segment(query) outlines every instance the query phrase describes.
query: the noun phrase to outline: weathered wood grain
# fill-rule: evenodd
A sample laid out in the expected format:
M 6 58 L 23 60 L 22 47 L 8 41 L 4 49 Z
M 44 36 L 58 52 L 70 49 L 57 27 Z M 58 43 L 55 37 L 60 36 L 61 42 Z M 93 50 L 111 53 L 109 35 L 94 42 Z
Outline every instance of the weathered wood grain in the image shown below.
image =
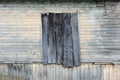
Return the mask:
M 107 15 L 103 15 L 103 13 L 97 13 L 101 15 L 99 15 L 89 14 L 87 16 L 87 12 L 86 14 L 79 14 L 83 17 L 80 17 L 80 40 L 81 56 L 81 62 L 93 62 L 91 61 L 96 62 L 110 62 L 119 61 L 118 54 L 119 56 L 119 40 L 120 42 L 119 33 L 119 21 L 118 16 L 117 18 L 118 13 L 114 13 L 114 11 L 110 13 L 109 11 L 111 11 L 114 9 L 109 9 L 109 10 L 105 8 L 106 14 Z M 113 7 L 115 8 L 115 4 Z M 106 7 L 108 7 L 107 5 Z M 116 11 L 118 11 L 117 9 Z M 115 16 L 116 14 L 116 18 Z M 101 19 L 100 17 L 101 16 Z
M 78 12 L 79 16 L 78 17 L 79 28 L 80 44 L 80 51 L 81 65 L 76 67 L 70 68 L 66 68 L 60 65 L 44 65 L 40 63 L 32 64 L 14 64 L 15 62 L 11 65 L 11 64 L 0 64 L 0 80 L 81 80 L 119 80 L 120 78 L 120 73 L 119 56 L 119 44 L 120 42 L 119 37 L 120 21 L 119 23 L 120 15 L 119 17 L 120 11 L 120 3 L 118 2 L 112 2 L 106 3 L 105 1 L 106 5 L 105 6 L 100 4 L 89 3 L 67 4 L 48 4 L 44 5 L 44 4 L 39 5 L 35 4 L 24 4 L 26 5 L 20 4 L 5 4 L 7 5 L 0 4 L 0 50 L 1 48 L 0 55 L 1 53 L 0 58 L 1 63 L 2 63 L 3 59 L 7 57 L 8 58 L 6 63 L 11 63 L 13 62 L 9 59 L 16 60 L 18 60 L 22 62 L 27 60 L 28 56 L 32 60 L 36 60 L 36 61 L 40 59 L 40 56 L 38 56 L 40 52 L 36 55 L 34 57 L 34 49 L 38 50 L 39 51 L 41 49 L 39 45 L 41 45 L 41 38 L 40 34 L 42 34 L 40 31 L 40 14 L 46 12 L 61 12 L 59 13 L 68 12 Z M 113 61 L 117 61 L 115 63 L 116 65 L 105 65 L 106 61 L 106 64 Z M 92 64 L 90 64 L 90 63 L 98 61 L 99 65 Z M 85 64 L 81 63 L 84 62 L 90 62 L 89 64 Z M 22 50 L 27 51 L 28 52 L 21 52 Z M 101 64 L 99 62 L 103 62 L 104 64 L 100 65 Z M 16 54 L 20 54 L 20 55 L 16 57 Z M 14 52 L 9 52 L 9 51 L 13 51 Z M 8 47 L 8 51 L 6 50 Z
M 71 19 L 71 14 L 66 14 L 65 12 L 63 16 L 64 22 L 64 61 L 63 62 L 64 66 L 73 66 L 74 65 L 73 62 L 73 45 L 72 32 Z
M 54 25 L 54 20 L 53 22 L 54 18 L 54 14 L 53 13 L 49 13 L 49 21 L 48 34 L 48 44 L 49 48 L 48 46 L 49 50 L 48 63 L 55 63 L 56 61 L 56 54 L 55 49 L 56 51 L 55 47 L 56 43 L 55 45 L 55 39 L 54 41 L 55 36 L 54 31 L 55 26 Z M 45 22 L 45 24 L 46 24 L 46 23 Z
M 57 63 L 60 64 L 63 62 L 63 53 L 64 55 L 63 51 L 63 47 L 64 41 L 63 43 L 64 36 L 63 38 L 64 32 L 64 28 L 63 24 L 64 26 L 63 21 L 63 15 L 59 13 L 57 14 L 55 14 L 55 19 L 56 33 L 56 46 L 57 50 L 56 48 L 57 53 L 56 57 L 57 59 Z
M 49 23 L 49 20 L 47 14 L 42 14 L 42 24 L 43 28 L 42 26 L 42 32 L 45 34 L 42 34 L 42 46 L 43 56 L 42 61 L 43 59 L 43 64 L 47 64 L 48 62 L 48 53 L 49 55 L 48 48 L 49 48 L 48 45 L 48 29 L 49 25 L 48 27 Z
M 22 12 L 15 14 L 17 13 L 13 13 L 17 10 L 15 10 L 9 8 L 7 14 L 5 10 L 2 10 L 3 12 L 0 16 L 0 59 L 1 63 L 32 63 L 34 61 L 39 62 L 41 61 L 42 45 L 41 41 L 42 39 L 41 33 L 42 33 L 41 29 L 39 25 L 40 25 L 40 14 L 32 12 L 33 13 L 26 12 L 20 13 Z M 31 17 L 29 16 L 32 15 Z M 12 13 L 11 11 L 12 10 Z M 5 11 L 5 14 L 4 12 Z M 9 12 L 10 11 L 10 14 Z
M 80 66 L 71 68 L 66 68 L 60 65 L 44 65 L 40 63 L 41 64 L 35 63 L 37 64 L 33 63 L 35 64 L 1 64 L 0 67 L 0 79 L 3 80 L 32 80 L 61 80 L 61 79 L 66 80 L 119 80 L 119 78 L 120 72 L 119 74 L 120 69 L 120 65 L 100 65 L 92 64 L 88 63 L 90 64 L 85 63 L 84 65 L 83 62 Z
M 72 13 L 71 16 L 71 20 L 72 32 L 73 46 L 73 58 L 74 62 L 73 60 L 74 64 L 75 65 L 80 65 L 80 50 L 79 37 L 78 24 L 78 17 L 77 13 Z
M 47 18 L 49 22 L 44 21 L 44 17 L 47 15 L 45 14 L 44 14 L 45 16 L 42 16 L 43 20 L 42 25 L 43 23 L 43 32 L 42 31 L 43 35 L 43 38 L 45 38 L 41 40 L 43 40 L 43 45 L 48 46 L 49 47 L 45 47 L 43 46 L 43 51 L 45 51 L 43 54 L 43 55 L 48 56 L 47 60 L 45 60 L 49 62 L 47 63 L 51 63 L 64 64 L 64 66 L 70 66 L 68 67 L 75 65 L 79 65 L 80 61 L 79 50 L 79 46 L 78 31 L 77 32 L 78 28 L 77 15 L 73 13 L 48 13 L 48 18 Z M 47 28 L 47 30 L 44 30 L 44 27 L 45 28 Z M 48 51 L 47 54 L 49 55 L 46 55 L 46 51 Z M 45 41 L 46 41 L 48 42 L 44 44 Z M 46 27 L 44 26 L 47 25 L 48 27 Z M 44 31 L 45 31 L 46 34 L 44 34 Z M 73 48 L 74 46 L 74 50 Z
M 66 4 L 50 4 L 52 5 L 47 4 L 43 4 L 39 5 L 35 4 L 25 4 L 27 5 L 19 4 L 21 5 L 15 4 L 10 5 L 12 4 L 5 5 L 1 4 L 0 7 L 0 48 L 1 54 L 26 54 L 33 53 L 35 48 L 35 51 L 39 51 L 41 48 L 37 45 L 41 45 L 41 39 L 42 39 L 40 35 L 42 34 L 40 30 L 41 25 L 40 16 L 41 13 L 53 12 L 55 13 L 76 12 L 79 14 L 78 17 L 78 23 L 79 23 L 78 27 L 80 27 L 79 30 L 80 49 L 81 53 L 80 52 L 81 62 L 100 62 L 98 61 L 107 62 L 119 61 L 119 49 L 120 37 L 119 39 L 120 30 L 119 32 L 120 26 L 120 21 L 119 23 L 120 15 L 120 8 L 119 2 L 105 2 L 105 7 L 103 3 L 99 4 L 91 3 L 86 3 L 72 4 L 74 3 Z M 10 43 L 14 43 L 17 45 L 11 45 L 10 47 Z M 8 47 L 8 52 L 6 50 Z M 27 44 L 31 43 L 30 44 L 30 45 Z M 24 52 L 21 51 L 23 50 Z

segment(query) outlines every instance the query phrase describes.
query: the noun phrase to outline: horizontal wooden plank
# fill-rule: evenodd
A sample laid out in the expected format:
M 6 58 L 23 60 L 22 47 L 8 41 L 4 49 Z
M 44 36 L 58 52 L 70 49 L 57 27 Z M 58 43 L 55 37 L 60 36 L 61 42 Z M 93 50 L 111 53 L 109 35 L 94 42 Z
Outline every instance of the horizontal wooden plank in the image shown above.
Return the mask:
M 0 52 L 19 52 L 28 51 L 28 52 L 41 51 L 42 50 L 41 47 L 37 46 L 39 47 L 35 46 L 31 46 L 29 47 L 25 46 L 27 47 L 22 46 L 21 48 L 21 46 L 19 47 L 13 46 L 15 47 L 10 46 L 12 47 L 5 47 L 7 46 L 0 48 Z
M 85 35 L 81 35 L 81 40 L 91 40 L 92 42 L 94 39 L 95 41 L 101 41 L 101 42 L 104 42 L 104 41 L 112 41 L 113 40 L 113 43 L 114 41 L 119 41 L 119 37 L 107 36 L 106 38 L 105 36 L 98 36 L 98 38 L 96 38 L 97 36 L 91 36 L 91 35 L 90 36 L 89 35 L 86 35 L 86 38 Z M 96 38 L 96 39 L 95 39 Z M 111 39 L 111 40 L 110 39 Z M 115 40 L 116 39 L 116 40 Z
M 9 27 L 5 28 L 6 27 L 2 28 L 1 27 L 1 31 L 5 31 L 5 32 L 9 31 L 14 33 L 14 32 L 18 31 L 19 32 L 23 32 L 21 31 L 25 32 L 26 31 L 27 32 L 40 33 L 42 32 L 38 32 L 42 29 L 36 28 L 32 28 L 34 27 L 30 28 L 31 27 L 26 28 L 15 28 L 17 27 L 13 28 L 7 28 Z
M 42 38 L 41 34 L 43 33 L 39 33 L 25 32 L 23 31 L 23 34 L 22 31 L 20 32 L 16 33 L 18 32 L 14 33 L 12 32 L 0 32 L 0 38 L 3 39 L 1 38 L 5 39 L 9 38 L 13 38 L 13 37 L 17 39 L 18 38 L 30 38 L 33 37 L 31 38 L 35 37 L 35 39 L 38 38 L 36 39 L 41 39 Z
M 35 12 L 31 12 L 25 11 L 27 12 L 22 12 L 23 9 L 20 9 L 20 12 L 17 8 L 15 11 L 12 7 L 11 9 L 5 9 L 4 8 L 3 13 L 0 14 L 0 60 L 4 59 L 4 63 L 9 63 L 18 61 L 20 64 L 20 62 L 24 62 L 26 63 L 32 61 L 40 61 L 42 56 L 41 54 L 42 52 L 42 38 L 41 33 L 42 33 L 40 25 L 40 14 Z M 17 13 L 16 11 L 17 9 Z
M 41 56 L 42 52 L 43 51 L 30 51 L 32 52 L 28 51 L 24 52 L 25 51 L 17 52 L 13 52 L 15 51 L 11 52 L 0 52 L 0 55 L 3 56 L 8 56 L 6 55 L 11 56 L 17 56 L 15 55 L 21 56 L 24 55 L 22 56 L 27 55 L 31 56 L 34 55 L 38 54 L 36 55 L 40 54 Z M 40 55 L 39 57 L 41 57 Z M 21 55 L 19 55 L 19 54 L 20 54 Z
M 119 30 L 120 26 L 119 28 L 120 25 L 113 25 L 115 24 L 108 25 L 110 24 L 106 25 L 101 25 L 103 26 L 95 25 L 91 24 L 93 25 L 84 25 L 80 24 L 82 28 L 79 30 L 83 30 L 84 28 L 84 30 L 88 29 L 93 30 L 93 29 L 97 30 L 101 29 L 102 31 L 102 29 L 111 28 L 111 30 L 115 28 L 115 29 L 118 28 Z
M 18 43 L 28 43 L 26 42 L 30 43 L 34 43 L 35 42 L 36 43 L 41 42 L 41 39 L 33 39 L 32 37 L 30 38 L 21 38 L 13 39 L 15 38 L 10 38 L 4 39 L 6 38 L 0 39 L 0 43 L 15 43 L 13 42 Z
M 27 43 L 29 42 L 25 43 L 18 43 L 12 42 L 14 43 L 0 43 L 0 46 L 32 46 L 33 44 L 33 46 L 37 45 L 41 45 L 41 43 Z
M 107 27 L 109 28 L 95 27 L 98 29 L 92 28 L 86 28 L 80 29 L 80 31 L 84 32 L 82 31 L 88 32 L 92 31 L 97 32 L 113 32 L 118 31 L 119 33 L 120 28 L 115 28 Z
M 42 57 L 40 52 L 36 52 L 36 54 L 21 54 L 23 55 L 15 54 L 17 55 L 13 54 L 15 55 L 7 54 L 2 54 L 0 57 L 1 64 L 2 63 L 18 63 L 16 62 L 22 63 L 20 62 L 24 63 L 28 63 L 29 61 L 29 63 L 36 62 L 42 62 Z M 24 53 L 26 53 L 25 51 Z M 19 51 L 19 53 L 20 53 L 20 52 Z
M 115 61 L 119 61 L 120 60 L 119 55 L 120 43 L 119 45 L 120 41 L 120 36 L 119 38 L 120 30 L 120 21 L 119 23 L 120 16 L 116 16 L 119 14 L 116 12 L 117 13 L 112 12 L 112 14 L 110 13 L 112 10 L 111 8 L 111 11 L 107 9 L 105 9 L 107 14 L 108 15 L 105 15 L 102 13 L 97 14 L 97 12 L 95 16 L 95 14 L 88 13 L 84 13 L 80 14 L 79 18 L 80 34 L 79 33 L 80 37 L 79 36 L 80 40 L 80 46 L 81 46 L 80 50 L 81 54 L 80 53 L 81 61 L 82 62 L 96 62 L 94 63 L 99 62 L 97 63 L 102 62 L 102 63 L 104 62 L 109 63 L 110 61 L 110 63 Z M 119 12 L 120 11 L 116 10 L 117 11 Z M 94 11 L 92 12 L 94 13 Z

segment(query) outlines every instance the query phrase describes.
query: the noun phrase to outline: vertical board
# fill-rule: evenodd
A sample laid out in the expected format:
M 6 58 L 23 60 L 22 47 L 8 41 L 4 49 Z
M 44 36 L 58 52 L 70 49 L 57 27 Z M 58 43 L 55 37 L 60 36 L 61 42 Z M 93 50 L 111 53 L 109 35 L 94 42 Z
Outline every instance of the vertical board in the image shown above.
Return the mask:
M 48 27 L 49 21 L 48 23 L 48 18 L 47 14 L 42 14 L 42 27 L 43 25 L 42 30 L 42 34 L 43 32 L 42 37 L 42 44 L 43 42 L 42 46 L 43 54 L 43 59 L 42 60 L 44 64 L 47 64 L 48 62 L 48 36 L 47 38 L 48 34 Z
M 71 16 L 71 20 L 72 32 L 73 46 L 73 55 L 74 65 L 80 65 L 80 52 L 79 39 L 78 25 L 78 17 L 77 13 L 72 13 Z
M 54 18 L 54 14 L 50 13 L 49 14 L 49 22 L 48 35 L 48 42 L 49 50 L 48 63 L 55 63 L 56 59 L 55 45 L 54 36 L 55 38 L 54 29 L 55 25 L 54 27 L 54 20 L 53 22 Z
M 63 64 L 65 66 L 70 67 L 74 65 L 75 65 L 75 66 L 80 64 L 79 44 L 78 31 L 78 27 L 77 14 L 75 13 L 46 13 L 42 15 L 42 24 L 43 30 L 42 34 L 43 38 L 42 41 L 43 39 L 43 60 L 44 60 L 43 62 L 44 64 L 51 63 Z
M 63 29 L 64 31 L 63 20 L 63 15 L 59 13 L 57 14 L 55 14 L 55 18 L 54 22 L 55 20 L 56 32 L 56 48 L 57 54 L 56 58 L 57 56 L 57 61 L 55 61 L 59 64 L 61 64 L 63 61 L 63 31 L 64 33 Z
M 120 78 L 120 65 L 103 65 L 87 64 L 81 64 L 80 66 L 71 68 L 66 68 L 60 65 L 45 65 L 37 63 L 38 64 L 1 64 L 0 67 L 0 80 L 119 80 Z
M 73 45 L 72 32 L 71 20 L 69 19 L 71 19 L 71 15 L 69 14 L 65 14 L 63 15 L 64 23 L 64 63 L 63 61 L 64 66 L 73 66 Z

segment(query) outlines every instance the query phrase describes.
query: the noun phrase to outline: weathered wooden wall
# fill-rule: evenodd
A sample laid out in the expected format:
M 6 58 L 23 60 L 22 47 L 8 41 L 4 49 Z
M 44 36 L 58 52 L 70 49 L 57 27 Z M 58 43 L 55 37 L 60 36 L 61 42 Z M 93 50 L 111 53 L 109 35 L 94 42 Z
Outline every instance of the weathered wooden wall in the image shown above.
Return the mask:
M 120 2 L 116 2 L 94 3 L 88 3 L 82 2 L 80 3 L 71 3 L 51 4 L 1 4 L 0 7 L 0 26 L 1 30 L 0 35 L 1 35 L 0 40 L 0 50 L 1 54 L 0 59 L 3 63 L 9 62 L 10 63 L 14 63 L 14 61 L 19 62 L 33 62 L 31 61 L 38 62 L 42 62 L 42 36 L 41 17 L 41 13 L 46 13 L 50 12 L 57 13 L 74 12 L 78 13 L 79 32 L 80 48 L 80 54 L 81 62 L 108 62 L 116 63 L 114 62 L 119 62 L 120 58 L 119 55 L 119 50 L 120 46 L 119 41 L 120 43 L 119 33 L 120 27 L 119 29 L 120 24 L 119 20 L 120 16 L 119 17 L 120 11 Z
M 95 64 L 92 64 L 92 62 L 112 62 L 112 61 L 118 61 L 119 62 L 119 37 L 116 37 L 116 35 L 119 36 L 120 22 L 119 23 L 120 15 L 120 2 L 106 2 L 106 3 L 98 3 L 97 5 L 96 3 L 79 3 L 78 5 L 77 3 L 73 4 L 73 3 L 63 3 L 62 4 L 41 4 L 40 6 L 39 4 L 0 4 L 0 58 L 1 63 L 12 62 L 13 64 L 2 64 L 0 65 L 0 80 L 119 80 L 120 78 L 120 65 L 113 65 L 111 64 L 109 65 L 102 65 L 98 63 L 96 66 Z M 79 16 L 79 36 L 80 37 L 80 44 L 82 45 L 80 47 L 81 47 L 80 52 L 82 53 L 80 54 L 81 62 L 91 62 L 91 63 L 86 63 L 86 64 L 81 63 L 81 65 L 77 67 L 73 67 L 73 68 L 65 68 L 60 65 L 51 64 L 51 65 L 44 65 L 40 63 L 36 63 L 36 64 L 14 64 L 16 60 L 21 63 L 25 61 L 28 61 L 28 62 L 32 60 L 35 61 L 41 62 L 42 54 L 41 54 L 41 46 L 38 45 L 41 45 L 41 33 L 40 32 L 42 32 L 41 29 L 41 13 L 47 13 L 48 12 L 62 13 L 62 12 L 77 12 Z M 107 39 L 108 40 L 108 43 L 106 42 L 105 44 L 104 40 L 102 36 L 103 34 L 106 34 L 106 36 L 112 37 Z M 103 45 L 111 45 L 114 42 L 114 44 L 111 46 L 110 47 L 114 48 L 114 49 L 109 48 L 109 49 L 103 49 L 104 47 Z M 112 33 L 107 32 L 109 29 L 111 29 L 111 31 L 118 33 L 113 33 L 113 37 L 108 35 L 109 35 L 112 34 Z M 99 49 L 100 48 L 99 46 L 102 46 L 102 50 L 107 51 L 102 53 L 101 49 Z M 102 39 L 103 40 L 103 43 L 98 41 Z M 96 50 L 101 52 L 96 53 Z M 118 42 L 114 42 L 114 40 L 117 40 Z M 97 33 L 98 33 L 98 40 L 97 39 Z M 91 40 L 96 41 L 96 42 L 93 42 Z M 96 33 L 91 33 L 91 32 L 96 32 Z M 100 44 L 95 44 L 95 43 L 100 43 Z M 13 59 L 14 56 L 14 60 L 13 61 L 11 59 Z M 109 35 L 106 34 L 106 32 L 109 34 Z M 113 42 L 110 42 L 113 39 Z M 104 30 L 108 30 L 104 32 Z M 111 27 L 111 28 L 108 28 L 108 27 Z M 95 48 L 98 47 L 98 49 Z M 114 35 L 114 34 L 116 34 L 116 35 Z M 101 36 L 100 38 L 99 36 Z M 27 58 L 26 60 L 25 58 Z M 96 34 L 96 36 L 95 35 Z M 12 54 L 12 56 L 11 55 Z
M 53 65 L 55 64 L 49 65 L 44 65 L 39 63 L 37 64 L 1 64 L 0 67 L 0 80 L 119 80 L 120 78 L 120 65 L 102 65 L 88 64 L 90 63 L 86 64 L 82 64 L 78 67 L 70 68 L 64 68 L 63 66 L 59 65 Z

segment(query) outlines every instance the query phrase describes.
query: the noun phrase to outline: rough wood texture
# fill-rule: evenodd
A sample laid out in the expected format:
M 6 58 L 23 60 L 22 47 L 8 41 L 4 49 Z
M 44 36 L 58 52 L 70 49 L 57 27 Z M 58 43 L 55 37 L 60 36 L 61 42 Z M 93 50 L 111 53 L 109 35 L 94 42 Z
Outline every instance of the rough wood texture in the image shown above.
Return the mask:
M 44 55 L 42 57 L 42 62 L 45 64 L 49 63 L 48 62 L 48 54 L 49 54 L 48 50 L 45 49 L 48 49 L 48 36 L 47 38 L 48 34 L 48 26 L 49 22 L 47 14 L 42 14 L 42 18 L 41 16 L 42 20 L 43 24 L 42 22 L 43 29 L 42 27 L 42 33 L 45 33 L 43 34 L 42 35 L 42 51 Z M 45 23 L 47 24 L 44 24 Z
M 72 32 L 71 19 L 71 15 L 66 13 L 63 15 L 64 23 L 64 58 L 63 62 L 64 66 L 73 66 L 74 65 L 73 62 L 73 45 Z
M 46 13 L 42 15 L 42 20 L 43 18 L 42 22 L 43 26 L 42 24 L 43 32 L 42 31 L 43 36 L 43 56 L 44 60 L 43 63 L 46 64 L 46 62 L 50 63 L 54 63 L 63 64 L 65 66 L 71 67 L 75 65 L 79 65 L 80 64 L 79 47 L 78 26 L 77 16 L 78 17 L 75 13 L 48 13 L 48 15 L 46 15 Z M 47 21 L 45 20 L 46 18 L 47 20 Z M 46 55 L 47 54 L 49 55 Z
M 56 65 L 52 64 L 52 65 L 34 64 L 1 64 L 0 67 L 0 80 L 119 80 L 120 72 L 120 65 L 103 65 L 87 64 L 81 64 L 80 66 L 72 68 L 66 68 L 60 65 Z
M 71 20 L 72 32 L 73 46 L 73 59 L 74 65 L 79 65 L 80 63 L 80 53 L 79 48 L 80 50 L 80 45 L 78 41 L 79 41 L 79 36 L 78 23 L 78 14 L 77 13 L 75 14 L 71 14 Z
M 98 4 L 94 3 L 83 3 L 75 4 L 71 3 L 67 4 L 43 4 L 39 5 L 35 4 L 24 4 L 26 5 L 20 4 L 0 4 L 0 62 L 3 63 L 7 63 L 12 62 L 13 64 L 0 64 L 0 80 L 120 80 L 120 67 L 119 63 L 120 65 L 119 59 L 120 61 L 119 52 L 119 42 L 120 18 L 120 2 L 106 2 L 105 5 L 102 3 Z M 46 13 L 47 12 L 61 13 L 70 12 L 77 12 L 78 14 L 79 31 L 80 49 L 81 54 L 80 55 L 81 62 L 82 64 L 79 66 L 71 68 L 66 68 L 61 65 L 57 65 L 53 64 L 49 65 L 44 65 L 40 63 L 32 64 L 15 64 L 17 60 L 21 63 L 26 61 L 24 59 L 29 57 L 34 58 L 37 62 L 37 60 L 41 60 L 42 55 L 40 51 L 42 51 L 41 42 L 42 30 L 41 23 L 41 18 L 40 14 L 42 13 Z M 107 65 L 111 63 L 112 62 L 117 65 Z M 95 62 L 95 64 L 90 64 L 89 62 Z M 38 53 L 35 57 L 34 54 L 38 51 Z M 84 64 L 82 63 L 84 62 L 88 62 L 89 63 Z M 99 61 L 100 62 L 105 65 L 100 65 Z M 20 54 L 18 55 L 16 57 L 16 54 Z M 112 61 L 117 61 L 115 62 Z
M 7 8 L 3 8 L 3 10 L 0 10 L 0 61 L 3 63 L 14 63 L 18 62 L 23 63 L 29 63 L 34 61 L 41 62 L 42 43 L 41 39 L 42 39 L 41 33 L 42 33 L 39 21 L 40 21 L 40 14 L 34 12 L 28 13 L 30 12 L 20 12 L 16 13 L 16 11 L 19 9 L 13 10 L 12 9 L 12 8 L 7 9 L 9 10 L 4 10 Z
M 54 19 L 54 14 L 50 13 L 48 17 L 49 17 L 49 22 L 48 35 L 48 46 L 49 46 L 48 50 L 49 50 L 48 63 L 56 63 L 56 47 L 55 49 L 56 44 L 55 35 L 56 37 L 55 32 Z M 45 22 L 45 24 L 46 24 L 46 23 Z M 43 33 L 44 35 L 44 32 Z M 44 54 L 43 53 L 43 55 L 44 55 Z
M 54 18 L 56 19 L 54 20 L 55 22 L 54 21 L 56 28 L 56 54 L 57 52 L 56 59 L 58 61 L 55 61 L 59 64 L 61 64 L 63 61 L 63 43 L 64 45 L 63 40 L 64 38 L 60 36 L 63 36 L 64 34 L 64 28 L 63 24 L 64 26 L 63 21 L 63 15 L 59 13 L 54 15 L 56 16 Z
M 119 37 L 120 23 L 120 2 L 113 2 L 97 3 L 99 4 L 93 3 L 86 3 L 82 2 L 77 4 L 73 3 L 65 4 L 67 3 L 49 4 L 40 4 L 42 5 L 34 4 L 24 4 L 26 5 L 20 4 L 0 4 L 0 55 L 0 61 L 3 62 L 8 62 L 10 61 L 15 63 L 16 60 L 20 61 L 18 62 L 23 62 L 24 60 L 28 61 L 32 61 L 29 59 L 34 58 L 33 61 L 41 61 L 42 54 L 42 41 L 41 37 L 42 35 L 41 18 L 40 14 L 43 13 L 53 12 L 54 13 L 69 13 L 73 12 L 74 13 L 78 13 L 78 21 L 79 25 L 78 30 L 79 28 L 80 53 L 80 61 L 83 62 L 100 62 L 104 63 L 105 62 L 107 63 L 112 62 L 119 63 L 120 59 L 119 54 L 120 41 Z M 34 55 L 36 51 L 37 55 Z
M 90 15 L 88 12 L 88 14 L 86 13 L 81 15 L 80 24 L 81 25 L 80 28 L 80 35 L 81 51 L 81 55 L 83 55 L 81 61 L 84 62 L 117 62 L 115 61 L 119 62 L 119 60 L 120 60 L 118 56 L 119 56 L 119 51 L 120 47 L 118 46 L 120 46 L 119 41 L 120 43 L 120 39 L 119 34 L 120 36 L 119 29 L 119 23 L 118 19 L 119 20 L 117 16 L 120 14 L 119 11 L 118 7 L 120 7 L 119 4 L 120 3 L 105 3 L 106 6 L 105 6 L 103 10 L 101 8 L 101 10 L 99 9 L 95 12 L 94 13 L 90 11 Z M 92 17 L 94 16 L 95 18 Z M 111 5 L 112 5 L 113 5 L 112 7 Z M 110 5 L 111 7 L 110 9 Z M 87 24 L 84 24 L 85 23 Z

